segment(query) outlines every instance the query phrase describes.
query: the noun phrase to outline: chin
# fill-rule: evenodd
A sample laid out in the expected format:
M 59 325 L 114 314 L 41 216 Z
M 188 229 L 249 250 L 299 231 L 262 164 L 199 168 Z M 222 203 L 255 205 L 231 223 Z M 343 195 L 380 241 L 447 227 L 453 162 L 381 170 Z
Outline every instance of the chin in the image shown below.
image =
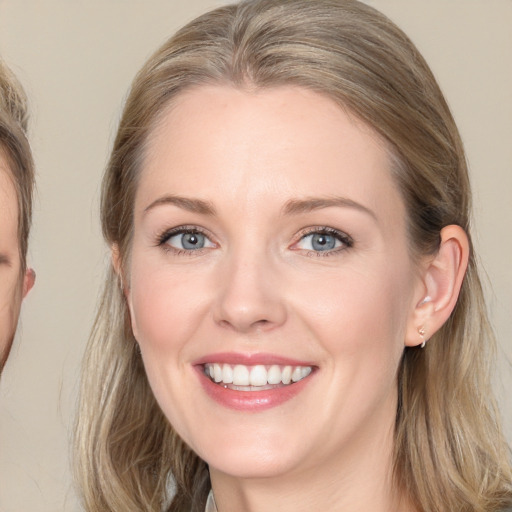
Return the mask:
M 260 434 L 259 438 L 255 436 L 244 439 L 235 439 L 229 435 L 225 442 L 217 442 L 213 448 L 198 451 L 201 458 L 207 462 L 210 467 L 218 471 L 236 478 L 263 478 L 276 477 L 291 472 L 299 464 L 300 454 L 295 446 L 282 440 L 280 435 L 277 439 L 265 438 Z
M 276 455 L 272 454 L 268 459 L 263 456 L 255 457 L 247 453 L 237 455 L 234 454 L 226 456 L 220 460 L 213 461 L 209 464 L 210 470 L 215 470 L 235 478 L 246 479 L 275 478 L 292 471 L 294 464 L 289 460 L 277 459 Z

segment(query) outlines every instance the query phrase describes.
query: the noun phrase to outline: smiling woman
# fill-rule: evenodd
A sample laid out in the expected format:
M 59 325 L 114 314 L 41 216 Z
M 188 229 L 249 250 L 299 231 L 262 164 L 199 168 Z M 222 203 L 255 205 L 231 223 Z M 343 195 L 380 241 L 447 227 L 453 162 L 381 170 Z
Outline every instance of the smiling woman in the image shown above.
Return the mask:
M 35 275 L 32 269 L 26 268 L 26 257 L 32 209 L 32 195 L 34 184 L 34 173 L 31 152 L 26 136 L 27 122 L 26 99 L 21 86 L 6 65 L 0 59 L 0 374 L 7 359 L 14 337 L 22 300 L 34 284 Z
M 489 383 L 492 344 L 469 232 L 470 192 L 462 143 L 444 98 L 425 62 L 405 35 L 376 10 L 352 0 L 255 0 L 218 9 L 190 23 L 156 52 L 136 78 L 122 117 L 103 186 L 102 217 L 104 235 L 112 250 L 112 265 L 85 360 L 76 441 L 77 473 L 87 511 L 147 510 L 290 511 L 498 511 L 512 502 L 511 473 L 507 447 L 500 434 Z

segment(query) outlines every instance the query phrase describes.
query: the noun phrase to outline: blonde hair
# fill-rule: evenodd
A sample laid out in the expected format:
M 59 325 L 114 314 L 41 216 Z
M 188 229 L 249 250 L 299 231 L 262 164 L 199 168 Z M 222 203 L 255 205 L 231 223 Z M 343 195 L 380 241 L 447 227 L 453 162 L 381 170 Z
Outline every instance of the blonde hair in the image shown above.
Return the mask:
M 470 189 L 463 146 L 452 115 L 427 64 L 407 36 L 383 15 L 360 2 L 348 0 L 255 0 L 224 7 L 203 15 L 183 28 L 150 58 L 133 82 L 104 177 L 101 212 L 104 237 L 109 245 L 118 244 L 122 263 L 129 255 L 133 226 L 133 207 L 138 175 L 143 165 L 146 143 L 164 108 L 185 89 L 211 83 L 228 84 L 241 88 L 261 89 L 285 85 L 304 87 L 328 96 L 369 125 L 387 141 L 396 160 L 393 171 L 408 212 L 409 233 L 413 255 L 437 252 L 442 227 L 455 223 L 470 232 Z M 395 477 L 397 486 L 406 492 L 420 510 L 427 512 L 456 511 L 491 512 L 512 501 L 511 473 L 508 448 L 501 434 L 490 384 L 493 338 L 488 320 L 473 252 L 459 300 L 452 316 L 424 350 L 405 349 L 398 379 L 399 404 L 396 420 Z M 154 401 L 131 330 L 128 313 L 118 276 L 110 269 L 85 359 L 76 437 L 77 475 L 86 509 L 91 512 L 126 510 L 202 510 L 209 483 L 206 465 L 179 438 Z M 174 497 L 165 494 L 171 476 L 174 481 Z
M 32 201 L 34 186 L 34 167 L 31 150 L 27 137 L 28 113 L 26 95 L 20 83 L 4 62 L 0 58 L 0 156 L 6 159 L 7 166 L 13 180 L 17 195 L 18 209 L 18 235 L 22 274 L 26 267 L 26 259 L 32 212 Z

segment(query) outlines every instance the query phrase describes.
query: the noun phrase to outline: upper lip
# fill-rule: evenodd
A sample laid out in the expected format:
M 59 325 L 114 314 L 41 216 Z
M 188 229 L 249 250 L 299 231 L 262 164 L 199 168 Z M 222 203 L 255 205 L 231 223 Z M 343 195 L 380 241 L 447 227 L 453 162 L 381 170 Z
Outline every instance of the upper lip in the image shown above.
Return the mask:
M 214 353 L 206 355 L 192 362 L 193 365 L 203 365 L 209 363 L 227 364 L 236 365 L 238 364 L 247 366 L 266 365 L 295 366 L 315 366 L 310 362 L 268 353 L 248 353 L 226 352 Z

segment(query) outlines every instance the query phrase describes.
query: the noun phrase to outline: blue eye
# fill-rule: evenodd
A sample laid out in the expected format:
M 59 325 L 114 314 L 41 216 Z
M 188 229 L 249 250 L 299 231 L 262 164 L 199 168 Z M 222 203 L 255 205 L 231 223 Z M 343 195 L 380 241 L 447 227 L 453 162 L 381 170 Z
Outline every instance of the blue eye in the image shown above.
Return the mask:
M 320 230 L 319 231 L 313 232 L 303 236 L 295 246 L 298 249 L 317 252 L 325 252 L 336 251 L 336 250 L 344 247 L 348 247 L 352 245 L 351 240 L 345 235 L 336 231 L 334 232 L 327 232 Z
M 179 250 L 192 251 L 202 249 L 208 247 L 214 247 L 214 244 L 203 234 L 197 231 L 191 231 L 193 230 L 184 232 L 182 231 L 167 237 L 164 241 L 164 243 L 174 248 Z

